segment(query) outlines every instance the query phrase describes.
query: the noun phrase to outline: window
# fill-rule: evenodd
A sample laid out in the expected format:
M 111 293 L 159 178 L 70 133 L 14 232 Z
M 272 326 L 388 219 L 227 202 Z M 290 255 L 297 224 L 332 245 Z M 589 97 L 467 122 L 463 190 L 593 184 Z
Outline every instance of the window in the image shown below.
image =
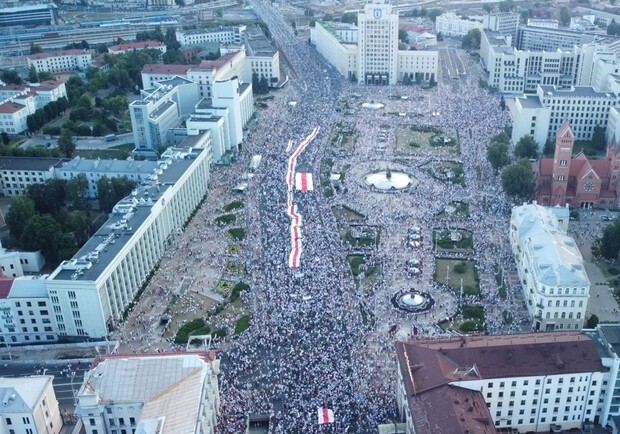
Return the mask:
M 5 418 L 6 424 L 8 425 L 12 425 L 12 422 L 10 418 Z
M 94 426 L 95 424 L 95 420 L 94 418 L 90 418 L 89 421 L 90 426 Z

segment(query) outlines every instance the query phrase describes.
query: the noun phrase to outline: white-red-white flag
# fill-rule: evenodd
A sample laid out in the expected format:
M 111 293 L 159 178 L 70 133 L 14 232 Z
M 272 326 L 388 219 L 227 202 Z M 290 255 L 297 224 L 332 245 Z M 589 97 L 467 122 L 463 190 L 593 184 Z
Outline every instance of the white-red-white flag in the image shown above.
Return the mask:
M 323 424 L 334 423 L 334 415 L 333 410 L 326 408 L 318 408 L 318 422 L 319 424 Z
M 297 172 L 295 178 L 295 186 L 297 190 L 304 191 L 313 191 L 313 183 L 312 174 L 303 172 Z

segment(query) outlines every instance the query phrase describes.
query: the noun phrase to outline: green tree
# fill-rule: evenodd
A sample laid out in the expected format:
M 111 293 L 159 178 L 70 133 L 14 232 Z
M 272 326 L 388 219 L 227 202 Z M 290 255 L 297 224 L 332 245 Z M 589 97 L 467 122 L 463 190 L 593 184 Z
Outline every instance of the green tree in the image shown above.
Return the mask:
M 27 196 L 34 202 L 35 210 L 40 213 L 47 213 L 56 214 L 64 204 L 65 200 L 65 180 L 49 180 L 44 183 L 38 183 L 30 185 L 27 189 Z
M 408 43 L 408 33 L 407 31 L 403 29 L 399 29 L 398 37 L 400 41 L 405 42 L 403 43 Z
M 24 249 L 31 250 L 40 250 L 48 262 L 54 263 L 57 257 L 54 251 L 56 248 L 54 241 L 62 231 L 61 225 L 49 214 L 35 214 L 26 221 L 22 235 L 20 239 L 20 243 Z
M 7 84 L 15 84 L 19 85 L 23 83 L 23 81 L 17 72 L 13 70 L 2 70 L 0 73 L 0 80 Z
M 510 163 L 509 148 L 507 144 L 502 142 L 492 142 L 487 150 L 487 158 L 492 167 L 497 171 L 504 167 Z
M 98 200 L 100 208 L 106 212 L 111 212 L 115 204 L 123 198 L 130 194 L 132 190 L 136 187 L 136 183 L 130 180 L 126 177 L 117 177 L 110 179 L 104 175 L 97 182 L 97 188 Z
M 342 15 L 341 22 L 345 23 L 356 24 L 357 24 L 357 13 L 353 12 L 349 12 Z
M 39 78 L 35 64 L 31 65 L 29 72 L 29 82 L 32 83 L 37 83 L 39 82 Z
M 24 196 L 20 196 L 12 199 L 6 221 L 10 231 L 11 237 L 15 240 L 19 241 L 21 238 L 24 231 L 25 225 L 28 220 L 29 219 L 36 214 L 35 205 L 33 201 L 29 198 Z
M 612 20 L 610 23 L 607 27 L 607 34 L 610 35 L 616 35 L 620 33 L 620 27 L 616 21 L 612 19 Z
M 599 319 L 597 315 L 593 314 L 587 319 L 586 326 L 586 328 L 591 329 L 592 329 L 596 328 L 599 323 Z
M 85 109 L 90 111 L 91 110 L 93 105 L 90 97 L 87 93 L 83 93 L 79 98 L 77 102 L 77 106 Z
M 67 158 L 72 158 L 75 154 L 76 149 L 76 145 L 73 139 L 73 135 L 71 131 L 65 128 L 63 128 L 59 137 L 57 144 L 58 148 L 63 156 Z
M 479 49 L 481 40 L 481 33 L 479 29 L 473 29 L 469 30 L 462 40 L 462 49 Z
M 10 137 L 7 132 L 2 132 L 0 135 L 2 142 L 2 143 L 4 146 L 8 146 L 10 142 Z
M 435 23 L 437 17 L 442 14 L 442 11 L 439 9 L 432 9 L 428 11 L 427 15 L 429 19 L 431 19 L 432 22 Z
M 516 163 L 508 166 L 502 170 L 501 177 L 502 185 L 505 192 L 508 196 L 512 197 L 515 202 L 522 201 L 528 201 L 532 199 L 535 187 L 534 176 L 531 164 L 526 158 Z
M 41 46 L 34 43 L 31 43 L 30 46 L 30 54 L 32 55 L 40 53 L 44 52 Z
M 509 12 L 513 10 L 515 6 L 514 5 L 514 1 L 512 0 L 505 0 L 501 2 L 500 2 L 498 7 L 500 12 Z
M 90 218 L 88 212 L 81 210 L 77 210 L 69 213 L 65 220 L 66 229 L 73 234 L 76 244 L 80 246 L 86 243 L 86 242 L 93 233 L 93 226 Z
M 523 158 L 534 159 L 538 157 L 538 145 L 534 139 L 531 135 L 526 135 L 520 138 L 515 146 L 514 151 L 514 155 L 518 158 Z
M 530 10 L 529 9 L 525 9 L 520 12 L 520 22 L 525 24 L 531 16 L 530 14 Z
M 500 102 L 500 107 L 503 112 L 506 108 L 506 105 L 505 100 L 503 95 L 501 95 Z
M 554 155 L 555 149 L 555 142 L 552 138 L 548 138 L 545 143 L 542 154 L 545 157 L 551 157 Z
M 75 209 L 83 210 L 87 208 L 88 186 L 88 179 L 84 173 L 81 173 L 73 178 L 67 181 L 66 188 L 66 194 L 68 202 L 72 204 Z
M 591 140 L 591 144 L 593 149 L 597 151 L 605 151 L 607 146 L 605 134 L 605 129 L 600 126 L 595 126 Z
M 567 26 L 570 24 L 571 18 L 570 10 L 566 6 L 562 6 L 560 10 L 559 16 L 559 20 L 562 26 Z
M 620 251 L 620 222 L 616 219 L 613 223 L 606 226 L 603 230 L 603 235 L 598 240 L 599 253 L 606 259 L 611 260 L 617 258 Z
M 186 60 L 183 54 L 180 50 L 176 49 L 177 50 L 168 50 L 163 54 L 162 59 L 163 63 L 166 64 L 186 64 Z
M 489 4 L 484 4 L 483 7 L 483 11 L 484 9 L 485 13 L 490 14 L 493 10 L 493 6 Z

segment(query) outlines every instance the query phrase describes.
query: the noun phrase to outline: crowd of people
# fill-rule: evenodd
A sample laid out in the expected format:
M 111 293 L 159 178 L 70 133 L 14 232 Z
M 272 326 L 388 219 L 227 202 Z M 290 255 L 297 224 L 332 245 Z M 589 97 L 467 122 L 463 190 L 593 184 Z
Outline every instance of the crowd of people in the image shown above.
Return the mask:
M 370 87 L 349 83 L 322 60 L 313 49 L 295 36 L 292 29 L 275 10 L 260 0 L 252 0 L 252 6 L 267 25 L 290 69 L 291 84 L 277 93 L 244 143 L 239 164 L 214 170 L 210 182 L 217 194 L 225 194 L 241 179 L 251 155 L 260 154 L 263 158 L 245 193 L 244 221 L 249 236 L 243 244 L 251 291 L 241 296 L 252 311 L 252 327 L 237 339 L 221 346 L 221 409 L 218 433 L 244 433 L 247 414 L 269 414 L 274 433 L 376 432 L 377 423 L 390 423 L 396 416 L 393 338 L 409 338 L 413 328 L 422 335 L 445 333 L 436 323 L 454 316 L 462 302 L 487 305 L 486 329 L 492 333 L 512 331 L 527 326 L 525 315 L 518 316 L 519 299 L 499 297 L 494 274 L 498 267 L 509 272 L 514 266 L 506 235 L 509 204 L 485 155 L 489 139 L 509 123 L 508 113 L 501 110 L 499 99 L 479 87 L 475 72 L 450 85 L 440 81 L 438 88 L 425 91 L 416 86 Z M 303 218 L 300 268 L 290 268 L 291 239 L 286 176 L 290 154 L 318 125 L 321 131 L 297 158 L 297 171 L 310 172 L 318 181 L 321 161 L 330 145 L 330 130 L 345 115 L 338 110 L 340 97 L 355 94 L 386 102 L 394 91 L 407 96 L 398 103 L 421 123 L 437 126 L 458 139 L 461 152 L 454 155 L 441 149 L 437 154 L 397 158 L 391 146 L 375 146 L 379 129 L 393 141 L 398 128 L 411 122 L 411 117 L 381 116 L 375 110 L 356 108 L 356 127 L 360 132 L 355 154 L 342 161 L 358 171 L 399 164 L 416 178 L 413 185 L 399 193 L 376 193 L 347 176 L 344 189 L 329 200 L 319 190 L 295 193 L 295 204 Z M 132 314 L 120 338 L 135 351 L 178 350 L 171 338 L 163 339 L 166 330 L 153 327 L 153 310 L 174 293 L 187 313 L 203 311 L 205 307 L 193 291 L 213 286 L 218 276 L 201 271 L 203 265 L 222 269 L 227 246 L 212 227 L 213 203 L 222 203 L 212 193 L 190 227 L 172 243 L 166 258 L 183 257 L 184 263 L 164 261 L 146 292 L 146 302 Z M 372 285 L 374 301 L 359 295 L 339 233 L 339 224 L 330 207 L 338 203 L 352 204 L 382 231 L 381 243 L 372 254 L 374 261 L 381 265 L 383 278 Z M 481 295 L 460 300 L 453 290 L 433 280 L 436 253 L 431 231 L 454 225 L 474 233 L 474 250 L 445 255 L 477 261 Z M 413 315 L 395 310 L 389 301 L 396 289 L 412 283 L 433 296 L 436 306 L 428 313 Z M 425 166 L 456 160 L 464 166 L 465 186 L 432 178 Z M 469 205 L 469 217 L 456 223 L 448 217 L 437 217 L 449 204 L 465 199 Z M 423 241 L 418 250 L 406 246 L 407 227 L 422 227 Z M 405 262 L 413 256 L 420 258 L 422 274 L 412 279 L 405 272 Z M 330 425 L 318 425 L 316 409 L 332 409 L 336 420 Z M 396 322 L 404 332 L 391 337 L 385 332 Z M 375 314 L 375 322 L 364 321 L 359 307 Z M 191 280 L 192 291 L 182 290 L 179 275 Z M 515 316 L 508 325 L 502 315 L 507 310 Z M 376 343 L 376 352 L 369 352 L 370 342 Z

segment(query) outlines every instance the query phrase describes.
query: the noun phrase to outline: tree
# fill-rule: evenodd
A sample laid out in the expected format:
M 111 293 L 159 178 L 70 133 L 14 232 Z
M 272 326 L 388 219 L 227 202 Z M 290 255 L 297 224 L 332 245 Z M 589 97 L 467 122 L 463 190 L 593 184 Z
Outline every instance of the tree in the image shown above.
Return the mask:
M 77 210 L 68 214 L 65 220 L 66 229 L 73 234 L 76 244 L 80 246 L 86 243 L 86 242 L 93 233 L 93 229 L 92 222 L 87 212 L 82 210 Z
M 603 229 L 603 235 L 597 240 L 600 254 L 606 259 L 616 259 L 620 251 L 620 223 L 616 219 L 614 222 Z
M 24 231 L 25 225 L 29 218 L 36 214 L 34 202 L 29 198 L 24 196 L 20 196 L 12 199 L 7 217 L 6 218 L 6 222 L 9 227 L 10 233 L 12 238 L 19 241 Z
M 600 126 L 595 126 L 591 140 L 591 144 L 593 149 L 597 151 L 605 151 L 607 144 L 605 134 L 605 129 Z
M 501 142 L 492 142 L 487 150 L 487 158 L 492 167 L 497 171 L 509 164 L 510 160 L 508 144 Z
M 493 10 L 493 6 L 489 4 L 484 4 L 483 6 L 483 10 L 488 14 L 490 14 Z
M 587 319 L 586 326 L 586 328 L 591 329 L 592 329 L 596 328 L 599 323 L 599 319 L 597 315 L 593 314 Z
M 400 41 L 405 42 L 403 43 L 408 43 L 408 33 L 407 31 L 403 29 L 399 29 L 398 37 Z
M 39 81 L 39 77 L 35 65 L 31 65 L 29 72 L 29 82 L 32 83 L 38 83 Z
M 83 108 L 89 111 L 92 109 L 92 101 L 90 97 L 87 93 L 85 93 L 81 95 L 77 101 L 77 105 L 78 107 Z
M 40 53 L 44 52 L 41 46 L 34 43 L 31 43 L 30 46 L 30 54 L 32 55 Z
M 531 164 L 528 160 L 524 159 L 516 163 L 508 166 L 504 168 L 501 174 L 502 187 L 507 195 L 513 198 L 514 202 L 521 201 L 528 201 L 532 199 L 535 187 L 533 171 L 532 170 Z
M 548 138 L 545 143 L 545 144 L 543 148 L 542 155 L 545 157 L 551 157 L 554 155 L 555 149 L 555 142 L 552 138 Z
M 10 142 L 10 137 L 7 132 L 2 132 L 0 135 L 2 142 L 2 143 L 4 146 L 8 146 Z
M 506 108 L 506 105 L 505 100 L 503 95 L 501 95 L 500 102 L 500 107 L 503 112 Z
M 559 16 L 559 20 L 562 26 L 567 26 L 570 24 L 571 18 L 570 10 L 565 6 L 563 6 L 560 10 Z
M 15 84 L 19 85 L 23 83 L 23 81 L 17 72 L 13 70 L 2 70 L 0 73 L 0 80 L 7 84 Z
M 620 33 L 620 27 L 616 21 L 612 19 L 612 20 L 610 23 L 607 27 L 607 34 L 610 35 L 618 35 L 616 34 Z
M 514 4 L 513 0 L 505 0 L 499 3 L 499 11 L 502 12 L 509 12 L 513 10 L 514 8 Z
M 88 179 L 84 173 L 81 173 L 69 180 L 68 179 L 66 186 L 66 190 L 67 200 L 72 204 L 74 208 L 82 210 L 86 209 L 87 204 L 88 188 Z
M 126 177 L 119 177 L 110 179 L 104 175 L 97 182 L 98 201 L 101 209 L 109 213 L 117 202 L 128 195 L 135 187 L 136 183 L 130 180 Z
M 356 24 L 357 26 L 357 13 L 351 12 L 349 12 L 342 15 L 341 22 L 345 23 Z
M 534 139 L 531 135 L 526 135 L 520 138 L 515 146 L 514 151 L 514 155 L 518 158 L 525 158 L 534 159 L 538 157 L 538 145 Z
M 58 139 L 57 145 L 62 155 L 68 158 L 72 158 L 74 155 L 76 150 L 76 146 L 73 140 L 73 135 L 71 131 L 65 128 L 63 128 L 60 135 Z
M 473 29 L 469 30 L 462 40 L 462 49 L 479 49 L 481 40 L 481 33 L 479 29 Z
M 169 49 L 162 55 L 162 60 L 164 64 L 186 64 L 186 60 L 183 54 L 180 50 L 176 49 Z
M 20 239 L 20 243 L 24 249 L 31 250 L 40 250 L 48 262 L 55 263 L 57 256 L 55 252 L 57 247 L 54 242 L 62 231 L 60 224 L 49 214 L 35 214 L 26 221 L 22 235 Z
M 30 185 L 27 189 L 27 196 L 34 202 L 35 210 L 40 213 L 47 213 L 56 214 L 64 204 L 65 200 L 65 180 L 49 180 L 45 183 L 38 183 Z
M 520 22 L 526 24 L 531 15 L 529 9 L 525 9 L 520 12 Z
M 442 11 L 439 9 L 432 9 L 428 11 L 427 15 L 429 19 L 431 19 L 432 22 L 435 23 L 437 17 L 442 14 Z

